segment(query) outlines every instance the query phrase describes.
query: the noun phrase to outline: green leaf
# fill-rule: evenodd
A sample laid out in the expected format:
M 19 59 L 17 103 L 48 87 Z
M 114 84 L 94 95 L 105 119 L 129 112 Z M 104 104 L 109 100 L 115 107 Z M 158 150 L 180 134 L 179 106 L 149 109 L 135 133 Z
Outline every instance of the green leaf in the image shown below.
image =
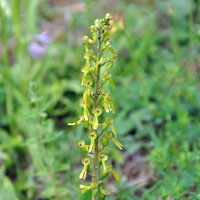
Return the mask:
M 60 131 L 60 132 L 50 134 L 43 142 L 45 142 L 46 143 L 55 141 L 63 135 L 64 131 Z
M 15 192 L 12 182 L 6 177 L 4 177 L 3 182 L 0 186 L 0 200 L 19 200 Z

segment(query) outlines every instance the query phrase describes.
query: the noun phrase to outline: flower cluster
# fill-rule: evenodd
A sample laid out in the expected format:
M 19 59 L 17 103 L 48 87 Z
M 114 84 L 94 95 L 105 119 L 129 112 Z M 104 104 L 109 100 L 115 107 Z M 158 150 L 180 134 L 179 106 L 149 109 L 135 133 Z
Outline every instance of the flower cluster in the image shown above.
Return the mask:
M 49 32 L 50 31 L 46 30 L 40 34 L 36 35 L 33 40 L 30 44 L 28 48 L 28 50 L 31 55 L 33 59 L 37 60 L 41 58 L 47 53 L 51 39 L 49 33 Z
M 69 125 L 78 125 L 83 123 L 88 132 L 89 145 L 83 140 L 78 141 L 76 146 L 88 155 L 82 159 L 83 169 L 79 177 L 81 179 L 86 179 L 88 174 L 92 174 L 92 181 L 89 186 L 83 185 L 79 185 L 83 193 L 87 192 L 88 190 L 92 190 L 93 200 L 97 200 L 98 192 L 100 187 L 101 196 L 104 198 L 111 193 L 107 190 L 103 189 L 103 179 L 111 173 L 118 181 L 120 178 L 108 162 L 108 155 L 104 154 L 104 149 L 108 144 L 110 140 L 122 151 L 122 144 L 117 139 L 117 132 L 113 124 L 113 119 L 110 117 L 104 118 L 103 113 L 115 112 L 112 95 L 107 91 L 101 88 L 108 82 L 114 90 L 115 86 L 112 79 L 110 70 L 113 66 L 114 62 L 117 58 L 117 54 L 112 47 L 112 43 L 110 39 L 111 21 L 111 17 L 108 13 L 103 19 L 97 19 L 94 26 L 93 24 L 90 28 L 90 32 L 92 33 L 92 38 L 85 36 L 83 37 L 83 41 L 85 48 L 85 55 L 84 53 L 85 64 L 82 68 L 83 76 L 81 83 L 84 88 L 83 96 L 80 100 L 79 106 L 83 108 L 83 114 L 81 115 L 79 120 L 73 123 L 69 123 Z M 92 172 L 90 172 L 90 165 L 92 165 Z

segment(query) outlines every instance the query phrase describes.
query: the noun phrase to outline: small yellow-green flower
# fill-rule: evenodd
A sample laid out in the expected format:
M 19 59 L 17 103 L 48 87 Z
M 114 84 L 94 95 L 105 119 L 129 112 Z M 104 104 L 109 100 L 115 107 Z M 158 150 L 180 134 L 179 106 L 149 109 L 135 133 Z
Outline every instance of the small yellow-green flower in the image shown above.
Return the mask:
M 103 172 L 105 173 L 107 168 L 106 165 L 105 161 L 106 162 L 108 158 L 108 156 L 106 154 L 102 153 L 99 155 L 99 159 L 102 163 L 103 167 Z
M 89 167 L 90 162 L 90 158 L 88 157 L 86 157 L 82 159 L 82 163 L 84 166 L 82 171 L 79 177 L 81 179 L 85 179 L 87 175 L 88 165 Z
M 97 136 L 96 132 L 92 131 L 93 132 L 89 132 L 88 136 L 91 142 L 89 148 L 88 152 L 93 152 L 95 148 L 95 140 L 97 137 Z

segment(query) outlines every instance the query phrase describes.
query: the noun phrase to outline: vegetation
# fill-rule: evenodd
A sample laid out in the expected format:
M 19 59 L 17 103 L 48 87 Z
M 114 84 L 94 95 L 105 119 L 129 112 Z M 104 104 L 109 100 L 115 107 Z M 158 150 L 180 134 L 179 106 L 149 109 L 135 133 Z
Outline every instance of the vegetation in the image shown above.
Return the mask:
M 199 133 L 200 129 L 199 50 L 199 42 L 200 4 L 199 0 L 184 0 L 178 1 L 170 0 L 100 1 L 87 0 L 83 2 L 73 1 L 69 6 L 68 1 L 46 0 L 41 1 L 11 0 L 0 0 L 0 113 L 0 200 L 37 200 L 41 199 L 72 200 L 87 200 L 92 198 L 91 190 L 82 194 L 78 185 L 82 184 L 79 178 L 82 167 L 81 159 L 86 155 L 77 148 L 77 142 L 81 140 L 89 141 L 83 125 L 67 127 L 67 123 L 77 121 L 83 109 L 77 105 L 85 89 L 81 85 L 81 67 L 85 64 L 83 59 L 85 46 L 81 46 L 81 38 L 88 33 L 88 29 L 95 19 L 104 17 L 106 12 L 110 12 L 113 19 L 111 33 L 113 47 L 118 55 L 117 61 L 110 71 L 115 82 L 115 91 L 110 88 L 109 84 L 105 84 L 103 90 L 107 90 L 114 100 L 115 110 L 115 120 L 113 124 L 123 145 L 123 150 L 114 148 L 115 144 L 111 142 L 105 147 L 104 152 L 112 162 L 113 167 L 121 177 L 120 181 L 113 181 L 113 177 L 109 176 L 106 182 L 101 185 L 103 189 L 110 190 L 110 195 L 105 198 L 111 200 L 161 200 L 200 200 L 200 168 Z M 51 42 L 40 38 L 47 29 Z M 91 181 L 88 175 L 85 181 L 87 186 Z

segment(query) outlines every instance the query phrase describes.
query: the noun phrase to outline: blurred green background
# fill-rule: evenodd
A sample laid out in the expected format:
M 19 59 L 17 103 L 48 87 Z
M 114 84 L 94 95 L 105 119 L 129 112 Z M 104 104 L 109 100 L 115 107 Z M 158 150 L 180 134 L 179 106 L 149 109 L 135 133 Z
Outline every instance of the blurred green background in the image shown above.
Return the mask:
M 116 84 L 116 90 L 110 90 L 114 98 L 116 110 L 115 119 L 115 126 L 118 130 L 120 141 L 125 146 L 122 153 L 111 145 L 107 150 L 117 171 L 121 177 L 121 182 L 115 182 L 112 177 L 107 181 L 106 188 L 110 189 L 112 194 L 107 200 L 200 200 L 200 74 L 200 61 L 199 57 L 200 49 L 200 0 L 103 0 L 99 1 L 85 0 L 0 0 L 0 148 L 0 200 L 90 200 L 91 193 L 80 194 L 78 175 L 82 167 L 80 162 L 82 154 L 76 147 L 76 142 L 85 134 L 83 126 L 75 127 L 68 127 L 67 123 L 78 119 L 80 112 L 78 102 L 83 89 L 80 85 L 82 75 L 80 69 L 84 62 L 83 56 L 84 48 L 81 38 L 88 33 L 88 29 L 95 19 L 104 16 L 108 12 L 121 18 L 115 20 L 116 31 L 112 33 L 113 44 L 118 54 L 118 60 L 111 73 Z M 46 29 L 50 30 L 53 39 L 46 55 L 38 60 L 33 60 L 27 49 L 34 36 Z M 122 21 L 124 26 L 118 26 Z

